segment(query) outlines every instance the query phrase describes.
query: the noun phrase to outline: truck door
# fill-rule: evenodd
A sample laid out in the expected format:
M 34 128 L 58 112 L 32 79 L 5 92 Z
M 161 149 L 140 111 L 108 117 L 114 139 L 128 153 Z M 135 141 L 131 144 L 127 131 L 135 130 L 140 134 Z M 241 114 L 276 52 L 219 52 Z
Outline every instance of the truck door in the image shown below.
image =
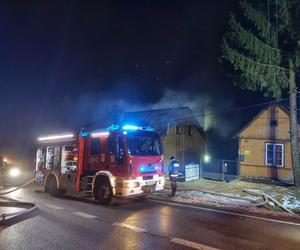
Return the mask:
M 112 172 L 115 172 L 119 174 L 123 172 L 125 172 L 125 165 L 124 167 L 125 159 L 123 138 L 121 135 L 111 134 L 108 138 L 108 154 L 109 167 Z
M 90 137 L 90 140 L 88 152 L 88 170 L 93 171 L 97 171 L 100 169 L 101 153 L 101 138 L 99 137 Z

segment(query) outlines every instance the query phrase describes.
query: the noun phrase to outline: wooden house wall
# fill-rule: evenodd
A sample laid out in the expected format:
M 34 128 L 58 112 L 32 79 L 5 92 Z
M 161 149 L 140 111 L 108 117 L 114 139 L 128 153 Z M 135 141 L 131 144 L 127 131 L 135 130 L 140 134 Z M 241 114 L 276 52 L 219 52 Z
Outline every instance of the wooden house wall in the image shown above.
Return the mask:
M 267 140 L 271 138 L 272 129 L 270 125 L 270 122 L 272 115 L 270 110 L 266 110 L 251 123 L 250 126 L 245 129 L 239 136 L 240 138 L 257 139 L 263 139 Z M 281 109 L 277 107 L 276 106 L 274 117 L 277 121 L 277 126 L 273 128 L 275 131 L 274 136 L 276 140 L 289 140 L 289 132 L 290 128 L 289 123 L 289 116 Z
M 251 139 L 240 139 L 240 155 L 244 155 L 244 161 L 240 161 L 240 175 L 245 176 L 260 177 L 277 179 L 282 180 L 292 180 L 293 176 L 291 158 L 291 147 L 290 142 L 284 141 L 278 141 L 276 142 L 284 144 L 284 167 L 274 167 L 265 165 L 265 146 L 268 141 L 267 140 Z
M 239 155 L 243 157 L 243 161 L 240 161 L 240 175 L 242 176 L 263 177 L 284 180 L 293 180 L 293 175 L 291 157 L 291 149 L 289 131 L 290 129 L 289 118 L 288 114 L 279 107 L 277 105 L 275 109 L 268 108 L 261 114 L 245 129 L 239 134 Z M 284 144 L 284 166 L 282 167 L 267 166 L 265 163 L 265 148 L 267 142 Z M 271 126 L 269 122 L 275 118 L 277 121 L 277 126 Z
M 197 128 L 193 126 L 191 127 L 192 131 L 191 135 L 189 135 L 189 125 L 181 125 L 181 133 L 179 134 L 176 133 L 176 127 L 171 127 L 166 135 L 162 138 L 164 149 L 164 164 L 168 166 L 170 156 L 175 156 L 179 160 L 182 165 L 185 165 L 193 162 L 198 164 L 201 158 L 202 158 L 206 148 L 205 141 L 203 137 L 199 132 Z

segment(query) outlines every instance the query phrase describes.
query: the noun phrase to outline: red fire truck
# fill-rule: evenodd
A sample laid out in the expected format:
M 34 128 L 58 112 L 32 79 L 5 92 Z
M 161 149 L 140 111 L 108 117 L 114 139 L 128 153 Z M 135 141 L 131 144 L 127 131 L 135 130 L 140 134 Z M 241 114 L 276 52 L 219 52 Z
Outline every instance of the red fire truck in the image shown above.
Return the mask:
M 83 130 L 77 135 L 71 134 L 52 135 L 38 138 L 38 147 L 36 155 L 36 181 L 44 184 L 45 191 L 55 196 L 68 192 L 72 193 L 77 192 L 91 193 L 92 197 L 101 204 L 112 204 L 116 197 L 130 197 L 164 189 L 162 145 L 159 137 L 152 128 L 129 125 L 120 126 L 114 125 L 105 130 L 99 130 L 90 132 Z

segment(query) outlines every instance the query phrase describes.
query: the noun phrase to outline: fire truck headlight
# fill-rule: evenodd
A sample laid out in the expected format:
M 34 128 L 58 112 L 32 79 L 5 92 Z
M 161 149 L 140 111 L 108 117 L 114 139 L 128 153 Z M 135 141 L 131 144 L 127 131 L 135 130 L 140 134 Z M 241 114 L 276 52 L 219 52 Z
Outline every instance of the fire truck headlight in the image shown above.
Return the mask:
M 17 168 L 15 167 L 9 170 L 9 175 L 12 177 L 18 177 L 20 174 L 20 170 Z
M 139 187 L 139 182 L 127 182 L 125 185 L 126 188 L 132 188 Z

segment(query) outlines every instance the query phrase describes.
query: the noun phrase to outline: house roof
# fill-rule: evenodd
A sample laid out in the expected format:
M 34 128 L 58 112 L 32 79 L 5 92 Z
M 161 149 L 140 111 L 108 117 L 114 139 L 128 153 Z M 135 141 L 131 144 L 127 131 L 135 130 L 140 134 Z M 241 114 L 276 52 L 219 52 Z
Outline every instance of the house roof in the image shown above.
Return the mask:
M 277 107 L 281 109 L 289 116 L 290 114 L 289 110 L 283 105 L 278 103 L 274 103 L 276 104 L 272 104 L 268 105 L 265 107 L 252 119 L 237 133 L 232 137 L 234 138 L 238 138 L 240 137 L 240 133 L 241 135 L 246 129 L 250 127 L 253 122 L 262 114 L 268 109 L 272 106 L 273 106 Z
M 133 112 L 125 112 L 121 120 L 123 124 L 126 123 L 135 124 L 141 126 L 150 126 L 154 128 L 157 132 L 161 134 L 165 134 L 169 127 L 177 126 L 179 125 L 186 124 L 195 126 L 202 134 L 202 129 L 200 125 L 195 116 L 189 107 L 180 107 L 178 108 L 171 108 L 163 109 L 149 110 Z

